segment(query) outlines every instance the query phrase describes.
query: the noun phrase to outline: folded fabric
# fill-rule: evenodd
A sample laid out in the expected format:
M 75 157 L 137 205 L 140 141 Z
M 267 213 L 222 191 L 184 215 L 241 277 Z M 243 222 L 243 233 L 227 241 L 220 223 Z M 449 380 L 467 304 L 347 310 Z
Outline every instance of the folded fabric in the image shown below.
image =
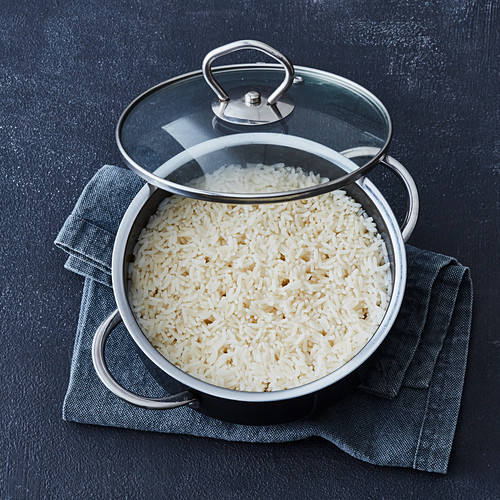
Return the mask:
M 408 278 L 404 300 L 396 322 L 384 342 L 370 360 L 370 369 L 363 383 L 355 392 L 316 416 L 296 422 L 272 426 L 245 426 L 212 419 L 186 407 L 161 411 L 138 408 L 123 401 L 107 390 L 94 373 L 91 355 L 92 338 L 98 326 L 116 307 L 111 286 L 112 244 L 123 214 L 143 183 L 133 174 L 117 167 L 105 166 L 89 182 L 54 243 L 70 255 L 64 267 L 85 277 L 68 390 L 63 405 L 63 418 L 67 421 L 251 442 L 283 442 L 321 435 L 354 457 L 378 465 L 399 466 L 440 473 L 446 472 L 460 406 L 467 356 L 471 322 L 472 288 L 469 270 L 449 257 L 407 246 Z M 121 323 L 108 340 L 107 361 L 110 369 L 119 382 L 133 392 L 153 397 L 166 396 L 165 392 L 151 376 L 138 356 L 133 341 Z

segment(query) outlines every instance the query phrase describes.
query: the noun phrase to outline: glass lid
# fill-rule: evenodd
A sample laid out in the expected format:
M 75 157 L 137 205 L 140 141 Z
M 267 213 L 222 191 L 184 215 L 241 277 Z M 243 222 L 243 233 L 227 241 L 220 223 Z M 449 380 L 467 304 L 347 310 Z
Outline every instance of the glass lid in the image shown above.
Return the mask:
M 205 57 L 202 70 L 171 79 L 147 91 L 131 103 L 120 118 L 116 132 L 118 147 L 128 166 L 148 182 L 164 190 L 200 199 L 238 203 L 254 203 L 284 201 L 312 196 L 337 189 L 360 178 L 373 168 L 385 154 L 392 134 L 392 127 L 388 112 L 379 100 L 364 88 L 344 78 L 319 70 L 291 65 L 287 58 L 271 47 L 258 41 L 242 40 L 214 50 Z M 256 49 L 278 60 L 279 64 L 251 64 L 227 66 L 212 69 L 212 63 L 217 57 L 240 49 Z

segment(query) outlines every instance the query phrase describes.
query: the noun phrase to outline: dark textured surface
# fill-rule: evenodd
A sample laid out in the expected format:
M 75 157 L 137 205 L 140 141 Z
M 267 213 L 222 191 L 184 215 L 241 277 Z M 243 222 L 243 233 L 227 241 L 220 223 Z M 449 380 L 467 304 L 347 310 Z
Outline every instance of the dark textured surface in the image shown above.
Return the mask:
M 498 498 L 498 326 L 497 313 L 500 301 L 498 281 L 499 190 L 498 1 L 311 1 L 293 0 L 289 2 L 149 1 L 141 2 L 3 2 L 0 14 L 0 85 L 1 231 L 1 329 L 0 498 L 77 498 L 160 497 L 162 493 L 171 498 L 323 498 L 399 498 L 403 497 Z M 51 244 L 85 183 L 103 163 L 121 163 L 114 141 L 114 126 L 123 108 L 140 92 L 169 77 L 198 68 L 205 53 L 216 46 L 245 36 L 264 40 L 290 56 L 294 62 L 335 72 L 363 84 L 387 105 L 396 127 L 391 153 L 411 170 L 420 189 L 423 210 L 411 244 L 454 256 L 471 269 L 475 293 L 475 307 L 464 398 L 448 474 L 444 476 L 374 466 L 356 461 L 321 439 L 278 445 L 244 444 L 68 424 L 61 421 L 61 404 L 66 388 L 80 298 L 81 280 L 62 269 L 65 256 Z M 382 175 L 377 180 L 397 206 L 399 194 L 391 177 Z

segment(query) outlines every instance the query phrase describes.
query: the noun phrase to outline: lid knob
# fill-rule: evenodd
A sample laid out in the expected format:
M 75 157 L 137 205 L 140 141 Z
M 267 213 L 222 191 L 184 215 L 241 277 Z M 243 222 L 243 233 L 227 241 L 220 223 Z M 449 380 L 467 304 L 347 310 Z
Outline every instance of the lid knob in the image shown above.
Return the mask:
M 247 92 L 245 95 L 245 102 L 247 105 L 258 104 L 260 103 L 261 99 L 260 93 L 252 90 L 252 91 Z
M 286 93 L 294 81 L 294 68 L 289 59 L 271 46 L 255 40 L 241 40 L 220 47 L 209 52 L 204 59 L 202 69 L 205 79 L 218 98 L 212 102 L 212 108 L 217 117 L 227 122 L 242 125 L 260 125 L 273 123 L 282 119 L 289 115 L 294 107 L 292 98 Z M 219 57 L 240 50 L 251 49 L 263 52 L 280 63 L 285 73 L 285 78 L 276 89 L 260 88 L 260 92 L 247 88 L 232 89 L 230 98 L 227 92 L 219 85 L 212 72 L 212 63 Z

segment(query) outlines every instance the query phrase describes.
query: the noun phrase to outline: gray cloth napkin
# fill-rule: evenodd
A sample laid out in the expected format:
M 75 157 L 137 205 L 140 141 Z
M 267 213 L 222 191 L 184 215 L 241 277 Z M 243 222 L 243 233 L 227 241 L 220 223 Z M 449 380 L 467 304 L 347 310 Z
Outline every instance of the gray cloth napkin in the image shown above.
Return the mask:
M 472 288 L 469 270 L 449 257 L 407 246 L 408 278 L 406 293 L 399 315 L 388 337 L 370 360 L 371 369 L 359 389 L 330 408 L 311 418 L 288 424 L 261 427 L 232 424 L 209 418 L 187 407 L 161 411 L 138 408 L 119 399 L 106 389 L 94 373 L 91 357 L 92 338 L 99 325 L 116 307 L 111 286 L 112 246 L 122 215 L 143 183 L 131 172 L 112 166 L 104 166 L 89 182 L 54 243 L 70 255 L 64 267 L 85 277 L 68 390 L 63 405 L 63 419 L 75 422 L 208 437 L 228 440 L 271 443 L 303 439 L 312 436 L 322 436 L 356 458 L 375 464 L 406 467 L 433 472 L 446 473 L 460 406 L 466 364 L 471 322 Z M 118 381 L 133 392 L 154 397 L 166 396 L 165 392 L 150 375 L 136 353 L 133 341 L 121 324 L 111 335 L 106 349 L 108 365 Z

